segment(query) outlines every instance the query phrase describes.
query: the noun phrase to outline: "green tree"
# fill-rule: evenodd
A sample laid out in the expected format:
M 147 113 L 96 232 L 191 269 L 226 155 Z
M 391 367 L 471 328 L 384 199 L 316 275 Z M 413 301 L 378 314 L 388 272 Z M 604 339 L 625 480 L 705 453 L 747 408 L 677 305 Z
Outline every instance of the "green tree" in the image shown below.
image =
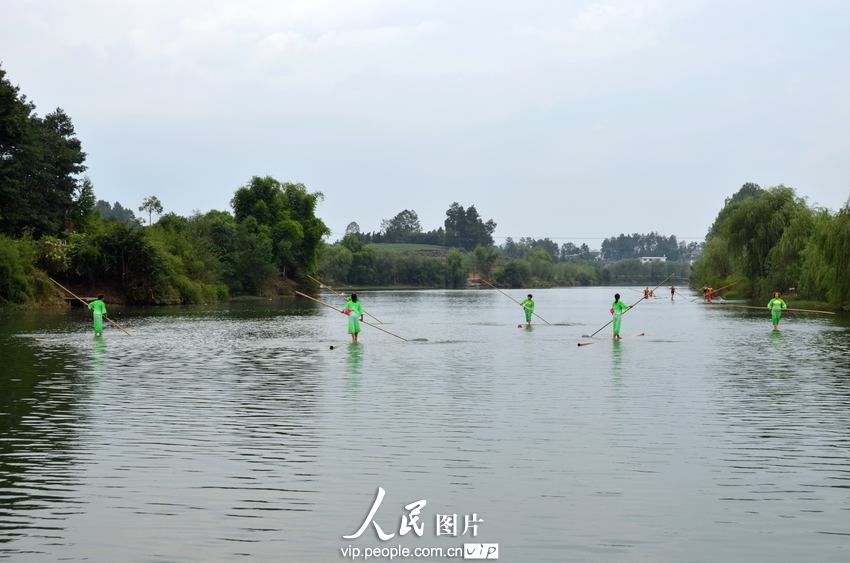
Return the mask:
M 78 190 L 80 181 L 78 177 L 86 168 L 83 164 L 85 157 L 69 116 L 60 108 L 42 118 L 35 115 L 35 107 L 6 77 L 6 72 L 0 67 L 0 203 L 0 232 L 16 235 L 29 232 L 35 235 L 58 233 L 64 228 L 67 215 L 74 202 L 74 195 Z
M 850 201 L 839 212 L 829 226 L 823 239 L 823 251 L 833 271 L 833 281 L 829 296 L 832 302 L 846 306 L 850 301 Z
M 149 226 L 152 225 L 152 214 L 155 213 L 160 214 L 164 211 L 161 203 L 159 199 L 155 196 L 151 195 L 144 199 L 141 206 L 138 208 L 140 212 L 149 212 Z
M 474 267 L 477 273 L 486 278 L 490 277 L 493 267 L 498 259 L 499 253 L 493 246 L 483 246 L 479 244 L 475 247 L 473 252 L 474 262 Z
M 415 211 L 405 209 L 391 219 L 383 220 L 381 226 L 381 231 L 385 238 L 385 242 L 411 242 L 414 235 L 422 232 L 421 226 L 417 215 Z
M 27 252 L 22 250 L 22 245 L 26 244 L 4 236 L 0 234 L 0 303 L 25 303 L 33 298 L 34 292 L 31 280 L 31 273 L 32 265 Z
M 799 211 L 799 207 L 806 205 L 801 201 L 796 199 L 792 189 L 782 186 L 765 191 L 761 196 L 747 199 L 739 204 L 728 217 L 728 248 L 740 264 L 742 272 L 754 285 L 754 289 L 760 293 L 771 291 L 769 264 L 768 258 L 772 249 L 781 239 L 793 216 Z
M 760 198 L 766 192 L 758 184 L 752 183 L 746 183 L 734 194 L 725 200 L 724 205 L 708 232 L 707 239 L 721 233 L 721 229 L 725 229 L 728 224 L 729 218 L 744 201 Z
M 489 246 L 494 245 L 492 236 L 497 224 L 491 219 L 486 222 L 483 221 L 474 205 L 466 209 L 454 201 L 446 212 L 446 219 L 444 223 L 446 245 L 451 247 L 460 248 L 471 251 L 478 245 Z
M 282 183 L 271 177 L 260 177 L 254 176 L 247 185 L 238 189 L 231 202 L 237 222 L 241 222 L 252 216 L 261 225 L 269 226 L 274 259 L 280 272 L 289 277 L 294 277 L 300 273 L 314 273 L 318 263 L 318 254 L 322 244 L 322 238 L 331 231 L 315 214 L 317 203 L 324 196 L 319 192 L 310 193 L 303 184 Z
M 463 265 L 463 255 L 458 249 L 451 249 L 446 258 L 447 267 L 446 276 L 446 287 L 455 289 L 465 287 L 467 272 Z
M 94 207 L 94 211 L 104 220 L 112 220 L 137 226 L 141 226 L 141 221 L 135 217 L 134 213 L 130 208 L 125 208 L 117 201 L 113 204 L 103 200 L 98 200 Z
M 826 251 L 827 243 L 834 225 L 834 217 L 826 210 L 822 209 L 815 211 L 813 219 L 812 234 L 808 239 L 805 246 L 800 255 L 800 278 L 797 286 L 799 295 L 807 299 L 823 299 L 840 302 L 841 298 L 833 291 L 837 280 L 836 269 Z
M 325 248 L 322 252 L 318 269 L 319 274 L 323 280 L 337 281 L 346 282 L 353 262 L 353 253 L 347 248 L 340 244 L 335 244 Z
M 526 260 L 520 259 L 510 261 L 501 271 L 497 271 L 495 275 L 496 283 L 501 286 L 515 288 L 529 287 L 532 275 L 530 265 Z
M 246 294 L 257 295 L 266 290 L 275 273 L 273 243 L 269 227 L 261 224 L 253 217 L 248 217 L 237 225 L 236 248 L 236 264 L 238 271 L 238 290 Z
M 85 230 L 88 225 L 92 222 L 96 213 L 95 208 L 95 196 L 92 184 L 88 177 L 84 177 L 73 202 L 68 211 L 68 217 L 73 228 L 79 230 Z

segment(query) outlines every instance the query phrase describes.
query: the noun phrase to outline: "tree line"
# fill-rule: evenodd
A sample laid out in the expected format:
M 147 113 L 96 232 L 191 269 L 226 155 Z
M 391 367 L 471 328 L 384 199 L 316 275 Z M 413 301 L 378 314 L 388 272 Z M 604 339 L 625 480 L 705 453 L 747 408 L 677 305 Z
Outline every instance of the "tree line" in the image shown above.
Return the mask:
M 720 287 L 734 283 L 735 292 L 751 298 L 765 298 L 773 291 L 791 292 L 802 298 L 827 302 L 836 307 L 850 308 L 850 201 L 837 212 L 812 206 L 803 198 L 798 197 L 793 189 L 782 185 L 765 189 L 749 182 L 727 200 L 708 232 L 704 252 L 694 265 L 694 280 L 715 287 Z
M 607 260 L 623 260 L 647 257 L 664 257 L 668 260 L 674 261 L 695 259 L 702 251 L 702 243 L 678 241 L 676 235 L 666 236 L 653 231 L 647 234 L 636 233 L 629 235 L 624 234 L 604 239 L 601 246 L 602 257 Z
M 70 117 L 60 107 L 43 117 L 0 69 L 0 269 L 0 304 L 48 300 L 55 293 L 48 275 L 93 292 L 105 291 L 133 303 L 166 304 L 207 302 L 242 295 L 272 294 L 291 284 L 311 285 L 306 276 L 317 272 L 333 281 L 362 286 L 464 287 L 471 274 L 492 279 L 503 286 L 590 285 L 604 283 L 645 283 L 657 278 L 660 271 L 682 267 L 642 265 L 636 260 L 623 260 L 604 265 L 587 246 L 526 237 L 494 246 L 495 220 L 482 218 L 475 205 L 450 204 L 441 227 L 424 232 L 415 210 L 404 210 L 383 222 L 378 233 L 361 233 L 358 224 L 351 222 L 344 238 L 331 246 L 322 241 L 330 231 L 314 211 L 323 194 L 309 191 L 305 185 L 256 176 L 234 192 L 230 211 L 215 210 L 186 217 L 165 211 L 157 196 L 146 197 L 137 210 L 145 214 L 139 219 L 131 208 L 95 198 L 94 185 L 85 175 L 85 156 Z M 390 251 L 376 243 L 415 243 L 432 245 L 442 250 L 428 253 Z
M 500 246 L 476 246 L 471 252 L 461 248 L 446 249 L 444 253 L 388 248 L 380 244 L 366 244 L 354 234 L 348 234 L 340 241 L 325 248 L 321 255 L 318 270 L 319 275 L 324 281 L 353 287 L 374 286 L 386 287 L 399 286 L 439 288 L 461 288 L 481 277 L 502 286 L 515 288 L 528 287 L 579 286 L 607 284 L 645 284 L 662 279 L 671 274 L 685 279 L 689 273 L 688 262 L 674 262 L 643 264 L 637 259 L 607 263 L 596 259 L 591 252 L 570 254 L 570 258 L 562 259 L 559 250 L 556 256 L 538 245 L 527 243 L 535 239 L 521 239 L 522 243 Z
M 418 215 L 414 210 L 405 209 L 389 219 L 384 219 L 378 232 L 361 233 L 359 225 L 355 222 L 351 222 L 346 229 L 346 235 L 353 235 L 365 244 L 374 243 L 393 243 L 426 244 L 457 248 L 471 251 L 477 246 L 493 246 L 493 234 L 497 226 L 493 219 L 484 221 L 473 204 L 466 208 L 454 201 L 447 210 L 443 226 L 426 232 L 422 229 Z
M 40 118 L 31 102 L 8 79 L 0 67 L 0 242 L 0 303 L 23 303 L 49 299 L 54 290 L 48 276 L 96 291 L 109 291 L 113 298 L 119 293 L 132 303 L 159 304 L 208 302 L 236 295 L 256 295 L 273 292 L 277 283 L 305 278 L 305 274 L 315 272 L 323 237 L 330 231 L 314 213 L 322 193 L 311 192 L 302 184 L 281 182 L 271 177 L 254 177 L 233 193 L 232 212 L 215 210 L 186 217 L 168 212 L 153 224 L 153 215 L 163 213 L 162 203 L 153 195 L 144 200 L 138 210 L 147 213 L 147 228 L 128 207 L 96 199 L 91 181 L 83 176 L 85 156 L 70 117 L 61 108 Z

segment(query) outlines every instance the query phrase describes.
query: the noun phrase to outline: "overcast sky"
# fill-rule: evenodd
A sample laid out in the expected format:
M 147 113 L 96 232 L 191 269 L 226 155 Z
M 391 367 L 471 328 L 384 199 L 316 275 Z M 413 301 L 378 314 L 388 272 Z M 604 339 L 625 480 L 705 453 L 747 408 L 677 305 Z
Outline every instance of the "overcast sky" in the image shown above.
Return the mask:
M 666 0 L 513 2 L 465 1 L 243 0 L 239 2 L 183 1 L 0 1 L 0 59 L 8 75 L 37 106 L 41 115 L 60 105 L 73 118 L 98 197 L 136 208 L 145 195 L 157 194 L 168 211 L 228 209 L 233 191 L 254 175 L 271 175 L 325 193 L 318 212 L 337 236 L 351 220 L 370 231 L 404 208 L 417 210 L 424 228 L 441 226 L 450 203 L 475 204 L 482 216 L 497 221 L 497 243 L 507 236 L 558 237 L 599 246 L 599 239 L 617 233 L 654 230 L 687 238 L 702 238 L 726 198 L 748 180 L 766 186 L 784 183 L 816 203 L 836 210 L 850 197 L 850 1 L 670 1 Z

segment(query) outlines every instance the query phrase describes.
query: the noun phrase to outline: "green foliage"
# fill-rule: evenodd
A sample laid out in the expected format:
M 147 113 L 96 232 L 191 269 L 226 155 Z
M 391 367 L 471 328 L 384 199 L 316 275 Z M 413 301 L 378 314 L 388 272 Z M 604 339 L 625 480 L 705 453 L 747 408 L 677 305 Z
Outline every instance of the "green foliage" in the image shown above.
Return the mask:
M 600 268 L 596 263 L 576 261 L 574 262 L 563 262 L 555 264 L 552 282 L 553 285 L 562 286 L 581 286 L 600 285 L 602 282 L 602 272 Z
M 69 246 L 67 241 L 48 235 L 44 235 L 36 244 L 36 259 L 39 267 L 47 271 L 54 273 L 64 273 L 68 271 L 70 266 L 70 261 Z
M 721 234 L 720 230 L 726 228 L 730 216 L 735 213 L 738 207 L 747 200 L 759 198 L 764 194 L 764 190 L 755 183 L 746 183 L 733 195 L 725 200 L 724 205 L 708 232 L 707 240 L 712 238 L 716 235 Z
M 561 261 L 554 260 L 545 244 L 534 248 L 527 243 L 533 239 L 523 239 L 523 258 L 510 258 L 494 247 L 477 246 L 472 253 L 453 248 L 446 253 L 433 250 L 441 248 L 422 245 L 381 243 L 364 246 L 358 237 L 350 235 L 323 250 L 319 267 L 319 275 L 324 281 L 357 286 L 390 286 L 401 285 L 421 287 L 465 287 L 468 273 L 472 270 L 479 276 L 490 279 L 501 285 L 512 287 L 556 286 L 584 286 L 605 283 L 647 283 L 659 281 L 674 271 L 679 276 L 687 276 L 689 267 L 686 262 L 641 264 L 636 259 L 626 264 L 615 263 L 607 265 L 605 271 L 598 261 L 577 258 Z
M 84 161 L 85 157 L 69 116 L 60 107 L 42 118 L 35 113 L 35 108 L 6 77 L 6 72 L 0 67 L 0 203 L 0 232 L 16 236 L 29 233 L 35 236 L 58 233 L 63 229 L 80 185 L 78 175 L 85 170 Z
M 504 287 L 516 288 L 527 287 L 531 285 L 532 274 L 531 267 L 528 261 L 521 259 L 511 261 L 500 270 L 495 271 L 494 278 L 497 285 Z
M 238 293 L 257 295 L 265 291 L 275 275 L 273 243 L 270 232 L 270 228 L 266 225 L 261 225 L 254 217 L 249 217 L 237 225 L 236 234 L 235 257 L 235 265 L 236 269 L 234 286 Z
M 163 207 L 159 199 L 155 196 L 152 195 L 147 197 L 143 200 L 142 205 L 137 209 L 141 212 L 142 211 L 148 212 L 149 216 L 149 227 L 152 223 L 152 214 L 154 213 L 161 214 L 163 211 Z
M 466 209 L 454 201 L 446 212 L 445 229 L 445 245 L 472 251 L 477 245 L 492 246 L 493 240 L 492 236 L 497 224 L 491 219 L 484 223 L 474 205 Z
M 675 261 L 680 259 L 682 253 L 675 235 L 668 237 L 654 232 L 647 234 L 635 233 L 631 235 L 621 234 L 617 237 L 607 238 L 602 242 L 601 249 L 602 256 L 607 260 L 628 260 L 636 258 L 652 256 L 658 257 L 663 256 L 670 261 Z
M 768 256 L 772 248 L 780 240 L 793 215 L 797 212 L 797 207 L 805 204 L 794 197 L 793 190 L 781 186 L 764 192 L 759 196 L 745 200 L 729 215 L 728 222 L 722 229 L 728 233 L 728 247 L 733 256 L 738 260 L 743 274 L 763 291 L 769 283 Z
M 282 183 L 271 177 L 260 177 L 254 176 L 247 185 L 237 190 L 231 202 L 237 222 L 241 223 L 252 217 L 261 226 L 269 228 L 267 234 L 271 239 L 273 259 L 284 276 L 294 277 L 301 274 L 315 272 L 323 237 L 330 232 L 324 223 L 315 216 L 315 209 L 322 196 L 320 192 L 310 193 L 303 184 Z
M 493 246 L 483 246 L 479 244 L 474 248 L 473 255 L 474 255 L 473 266 L 476 272 L 480 275 L 486 278 L 490 277 L 493 268 L 499 257 L 499 253 Z
M 23 248 L 30 243 L 26 240 L 18 241 L 0 234 L 0 303 L 25 303 L 32 300 L 34 296 L 34 290 L 32 280 L 32 266 L 29 249 Z
M 314 214 L 321 193 L 309 193 L 302 184 L 281 183 L 270 177 L 255 177 L 236 192 L 232 200 L 235 216 L 218 210 L 185 218 L 170 212 L 152 226 L 152 214 L 162 215 L 163 207 L 157 196 L 146 197 L 138 210 L 149 213 L 149 227 L 142 230 L 133 212 L 117 203 L 97 201 L 89 178 L 79 179 L 85 157 L 69 116 L 59 109 L 41 118 L 35 114 L 35 107 L 9 81 L 0 67 L 0 232 L 23 238 L 18 241 L 2 238 L 1 301 L 23 302 L 34 298 L 49 281 L 35 264 L 53 276 L 92 287 L 104 285 L 122 288 L 128 300 L 136 303 L 197 303 L 226 298 L 232 293 L 260 294 L 269 290 L 278 271 L 291 277 L 315 271 L 327 228 Z M 339 275 L 348 274 L 337 264 Z
M 801 253 L 800 260 L 800 273 L 798 289 L 799 295 L 804 298 L 814 300 L 823 299 L 825 295 L 829 301 L 839 301 L 842 299 L 832 291 L 834 285 L 841 285 L 836 276 L 836 270 L 831 261 L 831 257 L 827 257 L 825 248 L 834 223 L 832 216 L 826 210 L 820 210 L 814 214 L 812 234 Z
M 767 254 L 765 282 L 761 288 L 761 292 L 769 294 L 777 288 L 786 288 L 795 287 L 801 276 L 802 254 L 812 234 L 814 226 L 814 213 L 801 201 L 790 207 L 786 225 L 780 237 Z
M 835 217 L 827 229 L 823 242 L 823 251 L 826 258 L 833 270 L 832 275 L 833 280 L 829 294 L 830 300 L 835 303 L 847 306 L 850 302 L 850 203 L 848 203 Z
M 347 280 L 353 261 L 354 253 L 342 244 L 326 246 L 322 251 L 319 264 L 318 273 L 320 279 L 334 281 Z
M 384 242 L 409 242 L 413 235 L 422 231 L 418 216 L 415 211 L 405 209 L 391 219 L 382 221 L 381 230 L 384 237 Z
M 446 287 L 454 289 L 461 288 L 465 286 L 467 271 L 464 267 L 463 253 L 456 249 L 452 249 L 448 254 L 446 258 L 446 279 L 445 283 Z
M 534 250 L 543 250 L 549 255 L 552 262 L 557 262 L 567 260 L 588 260 L 592 259 L 589 247 L 585 244 L 578 246 L 571 242 L 563 243 L 559 249 L 558 244 L 548 238 L 539 239 L 535 239 L 531 237 L 523 237 L 516 241 L 509 236 L 501 247 L 501 252 L 506 256 L 510 258 L 527 258 L 529 253 Z
M 95 219 L 95 197 L 92 183 L 88 177 L 84 177 L 71 206 L 68 211 L 68 220 L 72 229 L 81 230 L 88 228 Z
M 708 239 L 703 252 L 693 267 L 693 278 L 708 286 L 718 288 L 728 284 L 723 282 L 731 277 L 734 271 L 732 257 L 729 250 L 726 238 L 720 235 L 716 235 Z M 738 283 L 737 289 L 746 291 L 746 288 L 741 287 L 742 283 Z
M 134 212 L 128 208 L 124 208 L 118 201 L 113 204 L 103 200 L 98 200 L 95 205 L 94 212 L 104 220 L 112 220 L 124 223 L 132 224 L 137 226 L 141 224 L 139 219 L 136 218 Z
M 847 305 L 850 300 L 850 213 L 847 206 L 834 216 L 825 210 L 813 209 L 790 188 L 779 186 L 765 190 L 754 184 L 746 184 L 733 197 L 729 198 L 711 228 L 704 252 L 694 266 L 694 281 L 717 287 L 736 281 L 736 290 L 752 298 L 767 296 L 774 290 L 785 291 L 795 288 L 798 294 L 806 299 L 828 301 L 837 306 Z
M 358 237 L 348 234 L 343 239 L 340 244 L 354 254 L 363 250 L 364 246 Z

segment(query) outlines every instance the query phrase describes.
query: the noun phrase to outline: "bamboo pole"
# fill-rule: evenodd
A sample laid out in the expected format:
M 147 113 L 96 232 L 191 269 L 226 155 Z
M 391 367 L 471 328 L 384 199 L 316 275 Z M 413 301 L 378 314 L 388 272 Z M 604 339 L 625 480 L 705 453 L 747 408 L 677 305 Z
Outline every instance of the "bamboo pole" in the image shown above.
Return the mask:
M 310 274 L 305 274 L 308 278 L 315 282 L 319 284 L 320 288 L 324 288 L 328 289 L 337 295 L 341 297 L 345 298 L 344 294 L 325 284 L 320 280 L 309 275 Z M 384 324 L 382 321 L 370 313 L 364 310 L 364 314 L 369 316 L 380 324 Z
M 788 308 L 780 310 L 783 312 L 798 312 L 813 313 L 835 315 L 835 312 L 818 310 L 804 309 Z M 711 304 L 716 305 L 730 307 L 747 308 L 751 309 L 766 310 L 770 309 L 766 307 L 724 303 Z
M 56 280 L 51 277 L 49 277 L 50 280 L 65 291 L 85 305 L 88 306 L 87 302 L 60 284 Z M 106 315 L 104 313 L 104 317 L 109 322 L 129 336 L 132 336 L 132 334 L 126 330 Z
M 344 311 L 333 306 L 328 303 L 303 293 L 299 291 L 295 291 L 296 294 L 325 306 L 345 315 Z M 406 342 L 409 340 L 398 335 L 386 330 L 367 321 L 363 320 L 362 322 L 365 324 L 388 334 Z
M 604 325 L 591 334 L 581 336 L 584 338 L 592 338 L 602 330 L 608 326 L 613 322 L 613 318 Z M 670 275 L 657 285 L 653 288 L 653 292 L 670 279 L 674 275 L 670 273 Z M 647 298 L 642 296 L 642 298 L 629 307 L 623 314 L 625 314 L 641 302 Z M 581 346 L 584 344 L 580 343 L 577 345 Z
M 522 304 L 514 298 L 497 287 L 484 278 L 480 278 L 484 283 L 496 290 L 510 299 L 522 307 Z M 532 314 L 537 317 L 544 321 L 548 325 L 552 326 L 547 320 L 532 310 Z

